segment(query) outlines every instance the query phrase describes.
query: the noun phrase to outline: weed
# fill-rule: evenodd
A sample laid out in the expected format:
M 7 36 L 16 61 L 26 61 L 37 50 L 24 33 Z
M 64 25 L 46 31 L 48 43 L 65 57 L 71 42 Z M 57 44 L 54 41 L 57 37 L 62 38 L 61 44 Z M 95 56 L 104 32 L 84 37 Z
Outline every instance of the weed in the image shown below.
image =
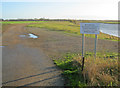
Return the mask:
M 81 71 L 82 61 L 82 59 L 80 55 L 74 54 L 70 54 L 70 53 L 66 55 L 67 56 L 62 59 L 54 60 L 55 64 L 63 70 L 63 73 L 62 73 L 66 80 L 69 80 L 65 83 L 67 83 L 66 86 L 72 86 L 73 88 L 77 86 L 77 87 L 94 86 L 117 86 L 118 84 L 118 58 L 115 56 L 119 55 L 115 53 L 104 53 L 104 55 L 101 53 L 97 53 L 97 55 L 98 55 L 96 59 L 94 59 L 93 53 L 89 52 L 88 51 L 85 55 L 85 65 L 83 71 Z M 111 54 L 114 57 L 106 57 L 109 56 Z

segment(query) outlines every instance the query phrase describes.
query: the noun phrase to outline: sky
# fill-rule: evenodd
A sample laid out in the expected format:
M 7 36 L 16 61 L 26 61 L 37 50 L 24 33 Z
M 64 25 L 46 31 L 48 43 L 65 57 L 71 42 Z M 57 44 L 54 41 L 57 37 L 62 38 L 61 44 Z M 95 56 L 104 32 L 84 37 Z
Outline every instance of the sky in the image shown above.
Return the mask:
M 59 19 L 77 19 L 94 20 L 117 20 L 118 18 L 118 1 L 120 0 L 68 0 L 70 1 L 66 0 L 2 0 L 2 2 L 0 4 L 1 9 L 0 12 L 3 14 L 0 14 L 1 15 L 3 19 L 19 19 L 26 18 L 24 19 L 35 18 L 42 18 Z

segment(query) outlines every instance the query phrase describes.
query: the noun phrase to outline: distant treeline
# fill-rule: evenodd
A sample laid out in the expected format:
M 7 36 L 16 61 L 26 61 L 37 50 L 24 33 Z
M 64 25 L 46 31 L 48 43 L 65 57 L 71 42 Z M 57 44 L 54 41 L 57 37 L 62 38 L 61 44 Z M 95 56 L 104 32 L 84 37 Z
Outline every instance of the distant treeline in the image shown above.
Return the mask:
M 78 21 L 85 22 L 83 21 L 88 22 L 99 22 L 101 21 L 104 22 L 102 21 L 107 22 L 120 22 L 120 20 L 82 20 L 68 19 L 50 19 L 42 18 L 38 19 L 36 18 L 34 19 L 0 19 L 0 21 L 69 21 L 73 22 Z
M 68 19 L 46 19 L 43 18 L 39 19 L 0 19 L 0 21 L 71 21 Z

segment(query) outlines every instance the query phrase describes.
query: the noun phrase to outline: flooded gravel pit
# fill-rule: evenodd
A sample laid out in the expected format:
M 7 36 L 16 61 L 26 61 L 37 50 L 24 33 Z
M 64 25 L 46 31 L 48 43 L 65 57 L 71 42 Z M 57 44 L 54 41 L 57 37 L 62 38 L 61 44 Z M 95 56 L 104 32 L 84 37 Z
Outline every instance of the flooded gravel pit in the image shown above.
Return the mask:
M 34 38 L 34 39 L 39 37 L 34 34 L 31 33 L 27 35 L 19 35 L 19 37 L 24 38 Z

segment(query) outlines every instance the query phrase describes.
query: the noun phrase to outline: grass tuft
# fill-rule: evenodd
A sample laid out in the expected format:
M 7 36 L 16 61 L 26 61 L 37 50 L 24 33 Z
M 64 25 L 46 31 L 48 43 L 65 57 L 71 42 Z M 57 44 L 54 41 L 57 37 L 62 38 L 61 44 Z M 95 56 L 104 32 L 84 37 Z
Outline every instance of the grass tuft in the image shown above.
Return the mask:
M 110 54 L 107 53 L 103 55 L 105 56 L 100 55 L 100 53 L 97 54 L 97 58 L 95 60 L 92 53 L 86 53 L 85 56 L 85 65 L 83 71 L 81 71 L 82 63 L 82 57 L 80 55 L 74 54 L 68 54 L 62 59 L 54 60 L 55 64 L 63 70 L 63 73 L 62 73 L 66 80 L 66 86 L 71 86 L 75 87 L 76 86 L 80 87 L 91 86 L 118 86 L 118 59 L 116 55 L 118 54 L 113 53 L 113 56 L 116 58 L 106 58 L 106 56 Z

